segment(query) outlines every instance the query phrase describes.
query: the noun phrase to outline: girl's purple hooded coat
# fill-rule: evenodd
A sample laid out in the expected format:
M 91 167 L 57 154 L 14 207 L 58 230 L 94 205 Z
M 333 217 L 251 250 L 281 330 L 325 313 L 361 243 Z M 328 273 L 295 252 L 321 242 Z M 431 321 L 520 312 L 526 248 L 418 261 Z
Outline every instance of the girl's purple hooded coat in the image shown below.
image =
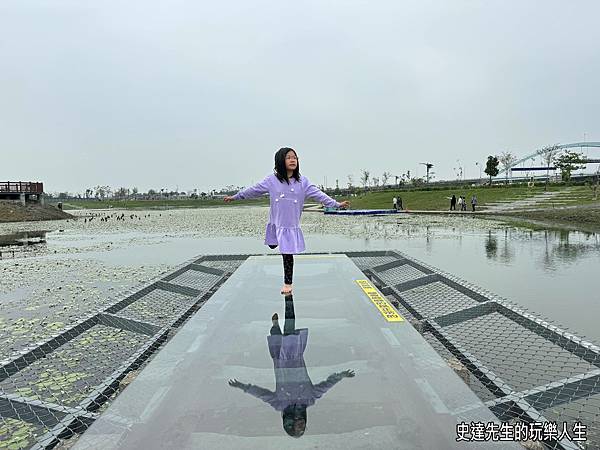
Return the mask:
M 266 177 L 260 182 L 239 192 L 233 196 L 233 200 L 255 198 L 267 193 L 270 197 L 270 214 L 266 229 L 265 245 L 278 245 L 281 254 L 297 254 L 305 251 L 305 244 L 303 234 L 300 228 L 300 219 L 302 212 L 305 198 L 309 197 L 322 203 L 328 207 L 339 207 L 340 203 L 321 191 L 305 177 L 301 175 L 300 182 L 291 177 L 289 184 L 279 180 L 274 173 Z

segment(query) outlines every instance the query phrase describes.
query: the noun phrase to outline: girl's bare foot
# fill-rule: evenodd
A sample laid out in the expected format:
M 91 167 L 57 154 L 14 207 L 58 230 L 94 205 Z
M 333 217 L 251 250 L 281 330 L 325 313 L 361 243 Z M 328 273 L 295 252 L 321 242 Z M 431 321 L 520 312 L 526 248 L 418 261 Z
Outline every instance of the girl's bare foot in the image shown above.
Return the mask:
M 281 294 L 284 295 L 288 295 L 292 293 L 292 285 L 290 284 L 284 284 L 283 288 L 281 290 Z

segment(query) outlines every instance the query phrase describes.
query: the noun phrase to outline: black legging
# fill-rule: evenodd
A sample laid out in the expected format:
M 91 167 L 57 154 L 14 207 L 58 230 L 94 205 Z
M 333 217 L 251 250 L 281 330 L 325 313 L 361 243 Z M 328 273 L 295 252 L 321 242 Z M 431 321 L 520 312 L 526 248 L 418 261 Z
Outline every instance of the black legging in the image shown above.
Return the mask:
M 292 295 L 285 296 L 285 319 L 284 326 L 283 335 L 297 334 L 299 333 L 295 329 L 295 316 L 293 299 Z M 272 327 L 270 331 L 270 335 L 282 335 L 282 331 L 278 322 L 276 322 Z
M 284 284 L 292 284 L 293 274 L 293 267 L 294 265 L 293 254 L 282 254 L 283 259 L 284 277 Z M 269 245 L 270 248 L 273 249 L 277 247 L 277 245 Z

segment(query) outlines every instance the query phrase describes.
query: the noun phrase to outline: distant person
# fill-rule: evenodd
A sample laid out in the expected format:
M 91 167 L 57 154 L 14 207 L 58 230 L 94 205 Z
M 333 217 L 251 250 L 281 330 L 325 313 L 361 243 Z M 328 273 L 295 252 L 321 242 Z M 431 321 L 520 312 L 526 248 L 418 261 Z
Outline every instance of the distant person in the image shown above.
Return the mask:
M 461 212 L 462 211 L 467 211 L 467 209 L 466 196 L 462 196 Z
M 403 206 L 402 198 L 399 196 L 398 195 L 397 204 L 399 209 L 402 210 L 404 209 Z
M 463 211 L 462 210 L 463 202 L 463 197 L 461 196 L 460 195 L 457 201 L 457 203 L 459 210 Z
M 305 177 L 300 175 L 298 158 L 294 148 L 281 148 L 275 154 L 275 162 L 274 173 L 265 177 L 262 181 L 237 193 L 233 196 L 226 196 L 223 201 L 230 202 L 234 200 L 255 198 L 269 192 L 270 200 L 270 214 L 266 229 L 265 245 L 273 249 L 278 246 L 283 259 L 284 284 L 280 294 L 287 295 L 292 294 L 293 265 L 293 255 L 305 252 L 305 244 L 303 235 L 300 225 L 300 219 L 302 212 L 305 198 L 310 197 L 330 207 L 345 208 L 349 206 L 349 201 L 338 202 L 320 190 Z
M 456 204 L 457 200 L 455 194 L 454 196 L 454 193 L 450 199 L 450 210 L 456 210 Z
M 478 202 L 477 198 L 474 194 L 471 199 L 472 211 L 474 212 L 476 208 L 476 206 Z
M 275 391 L 271 391 L 265 388 L 233 379 L 229 379 L 229 385 L 238 388 L 251 395 L 267 403 L 276 410 L 281 412 L 283 427 L 287 434 L 296 438 L 301 437 L 305 432 L 307 420 L 307 408 L 311 406 L 338 382 L 345 378 L 351 378 L 355 376 L 354 370 L 347 370 L 334 373 L 318 384 L 313 384 L 307 370 L 304 355 L 308 338 L 308 328 L 296 329 L 293 299 L 292 295 L 287 295 L 285 299 L 285 320 L 283 334 L 280 327 L 277 313 L 273 314 L 270 334 L 267 338 L 269 352 L 273 361 L 275 376 Z
M 393 209 L 397 211 L 398 210 L 397 199 L 396 197 L 393 197 Z

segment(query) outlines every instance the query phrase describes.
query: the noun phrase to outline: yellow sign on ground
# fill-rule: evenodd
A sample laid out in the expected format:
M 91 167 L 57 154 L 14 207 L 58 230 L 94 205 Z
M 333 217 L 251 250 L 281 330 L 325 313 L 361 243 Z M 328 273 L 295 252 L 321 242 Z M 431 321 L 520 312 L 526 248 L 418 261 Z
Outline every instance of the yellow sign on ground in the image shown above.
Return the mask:
M 355 280 L 367 295 L 383 316 L 388 322 L 400 322 L 404 321 L 403 317 L 397 312 L 395 308 L 391 305 L 387 301 L 371 283 L 369 280 Z

